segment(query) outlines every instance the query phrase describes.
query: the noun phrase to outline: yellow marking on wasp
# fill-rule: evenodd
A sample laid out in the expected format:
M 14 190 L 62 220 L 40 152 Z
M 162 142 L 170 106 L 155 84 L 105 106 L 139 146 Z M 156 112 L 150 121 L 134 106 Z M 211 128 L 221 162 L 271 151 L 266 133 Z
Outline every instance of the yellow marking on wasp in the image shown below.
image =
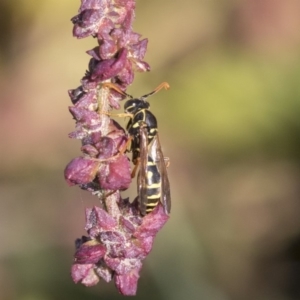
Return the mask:
M 151 178 L 153 176 L 153 172 L 149 171 L 148 173 L 147 171 L 147 178 Z
M 146 197 L 149 199 L 147 200 L 152 200 L 159 199 L 154 203 L 158 203 L 158 201 L 160 198 L 160 192 L 158 195 L 154 195 Z
M 158 201 L 154 203 L 149 203 L 148 202 L 147 207 L 155 207 L 158 203 Z
M 160 188 L 161 184 L 160 186 L 160 183 L 154 183 L 150 185 L 149 188 L 150 189 Z

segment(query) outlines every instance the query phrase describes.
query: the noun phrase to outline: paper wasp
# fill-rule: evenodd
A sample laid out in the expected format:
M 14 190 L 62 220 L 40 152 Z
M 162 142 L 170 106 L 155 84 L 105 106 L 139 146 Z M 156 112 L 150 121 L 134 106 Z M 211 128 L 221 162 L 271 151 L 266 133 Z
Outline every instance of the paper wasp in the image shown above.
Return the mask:
M 102 84 L 106 87 L 112 88 L 124 95 L 131 98 L 124 103 L 124 114 L 118 114 L 119 116 L 130 117 L 129 121 L 126 128 L 128 133 L 131 138 L 131 143 L 130 150 L 132 153 L 132 161 L 135 166 L 131 176 L 134 177 L 139 166 L 138 180 L 137 178 L 139 208 L 142 215 L 148 214 L 157 206 L 160 201 L 163 206 L 166 214 L 170 214 L 171 205 L 170 186 L 168 178 L 165 159 L 162 152 L 158 134 L 156 117 L 150 111 L 150 104 L 146 99 L 163 88 L 169 89 L 169 85 L 164 82 L 153 91 L 139 98 L 134 98 L 122 91 L 113 84 L 109 83 Z

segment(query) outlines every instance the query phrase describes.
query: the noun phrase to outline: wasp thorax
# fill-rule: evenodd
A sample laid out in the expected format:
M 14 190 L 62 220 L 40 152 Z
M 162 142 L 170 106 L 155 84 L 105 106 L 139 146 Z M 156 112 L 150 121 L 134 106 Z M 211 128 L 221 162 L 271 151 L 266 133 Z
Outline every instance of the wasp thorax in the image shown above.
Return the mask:
M 131 113 L 134 114 L 143 109 L 148 109 L 150 108 L 150 104 L 146 101 L 138 99 L 132 99 L 125 102 L 124 108 L 125 112 Z

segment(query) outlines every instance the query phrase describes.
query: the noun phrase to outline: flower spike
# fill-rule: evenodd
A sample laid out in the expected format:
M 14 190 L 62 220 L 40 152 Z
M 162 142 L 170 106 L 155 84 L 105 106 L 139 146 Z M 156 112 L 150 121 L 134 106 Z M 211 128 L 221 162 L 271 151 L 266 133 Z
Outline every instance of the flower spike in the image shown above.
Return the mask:
M 132 143 L 132 137 L 115 120 L 111 119 L 111 109 L 120 109 L 120 101 L 127 97 L 132 97 L 125 92 L 128 86 L 134 81 L 134 70 L 145 72 L 150 70 L 150 66 L 143 60 L 146 53 L 148 41 L 132 30 L 132 24 L 135 14 L 135 0 L 82 0 L 78 14 L 71 19 L 73 23 L 73 35 L 78 38 L 83 38 L 91 36 L 97 39 L 97 46 L 86 52 L 90 57 L 88 70 L 81 80 L 81 85 L 74 89 L 68 90 L 72 105 L 69 110 L 76 123 L 74 131 L 69 134 L 70 138 L 80 139 L 82 155 L 73 159 L 66 167 L 64 173 L 67 183 L 71 186 L 76 185 L 94 195 L 100 204 L 91 208 L 86 208 L 86 236 L 76 239 L 74 260 L 71 271 L 72 281 L 88 286 L 96 285 L 101 278 L 106 282 L 113 280 L 120 293 L 124 295 L 135 295 L 137 291 L 137 285 L 143 261 L 151 250 L 155 236 L 169 218 L 160 204 L 153 211 L 145 216 L 141 215 L 137 200 L 131 201 L 121 198 L 121 192 L 127 189 L 131 183 L 131 171 L 130 160 L 127 156 L 128 144 Z M 148 97 L 163 88 L 168 88 L 168 84 L 162 83 L 151 93 L 142 97 Z

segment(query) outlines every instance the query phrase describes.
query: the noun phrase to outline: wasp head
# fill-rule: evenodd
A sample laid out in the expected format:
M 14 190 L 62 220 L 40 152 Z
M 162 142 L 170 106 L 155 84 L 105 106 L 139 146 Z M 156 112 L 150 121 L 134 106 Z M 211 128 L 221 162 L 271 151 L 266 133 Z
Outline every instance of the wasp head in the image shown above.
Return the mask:
M 146 101 L 139 99 L 131 99 L 125 102 L 124 109 L 126 113 L 136 114 L 139 111 L 143 109 L 148 109 L 150 108 L 150 104 Z

